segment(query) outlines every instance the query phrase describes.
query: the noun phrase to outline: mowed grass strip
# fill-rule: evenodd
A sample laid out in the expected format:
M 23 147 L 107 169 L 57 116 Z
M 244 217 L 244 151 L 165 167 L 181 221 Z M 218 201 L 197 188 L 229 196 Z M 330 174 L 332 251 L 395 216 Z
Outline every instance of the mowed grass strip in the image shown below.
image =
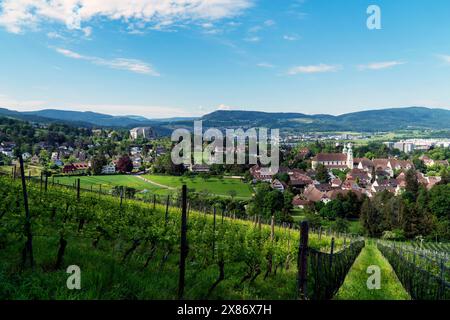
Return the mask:
M 411 300 L 410 296 L 403 287 L 389 263 L 377 248 L 375 242 L 368 241 L 349 272 L 342 286 L 334 298 L 336 300 Z M 381 271 L 381 289 L 368 290 L 367 286 L 367 280 L 372 275 L 367 273 L 368 266 L 379 266 Z

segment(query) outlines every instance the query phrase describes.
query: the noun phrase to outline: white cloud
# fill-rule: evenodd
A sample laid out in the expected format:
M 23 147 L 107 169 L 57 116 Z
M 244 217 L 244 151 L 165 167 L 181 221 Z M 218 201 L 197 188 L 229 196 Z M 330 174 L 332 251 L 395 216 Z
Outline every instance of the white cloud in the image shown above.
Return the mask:
M 53 39 L 65 39 L 65 37 L 60 34 L 56 32 L 48 32 L 47 35 L 48 38 Z
M 260 63 L 258 63 L 257 66 L 263 68 L 274 68 L 274 65 L 270 64 L 271 63 L 262 62 Z
M 251 42 L 258 42 L 262 39 L 261 38 L 257 36 L 252 36 L 254 37 L 250 37 L 244 38 L 244 41 Z
M 80 111 L 90 111 L 114 115 L 123 116 L 132 114 L 144 116 L 150 118 L 186 117 L 201 115 L 201 113 L 197 111 L 192 112 L 181 108 L 164 106 L 142 105 L 112 104 L 66 103 L 52 101 L 17 99 L 4 94 L 0 94 L 0 106 L 17 111 L 35 111 L 45 109 L 73 110 Z
M 445 62 L 450 64 L 450 55 L 438 55 L 439 58 Z
M 47 101 L 39 100 L 24 100 L 14 98 L 9 96 L 5 94 L 0 94 L 0 104 L 2 107 L 9 108 L 37 108 L 45 106 L 46 102 Z
M 222 104 L 220 104 L 217 108 L 216 110 L 228 111 L 236 109 L 233 107 L 228 105 Z
M 157 118 L 180 117 L 187 117 L 196 116 L 199 114 L 196 112 L 191 112 L 188 110 L 183 110 L 182 108 L 162 106 L 144 105 L 111 104 L 68 104 L 62 109 L 66 110 L 91 111 L 108 114 L 119 116 L 131 115 L 138 115 L 150 118 Z
M 86 27 L 82 29 L 83 33 L 84 33 L 85 37 L 89 38 L 91 36 L 92 32 L 92 27 Z
M 335 72 L 341 69 L 341 66 L 336 65 L 332 65 L 320 64 L 319 65 L 299 66 L 292 67 L 292 68 L 288 70 L 288 75 L 306 74 L 323 73 L 331 72 Z
M 396 66 L 405 64 L 405 62 L 399 61 L 386 61 L 382 62 L 375 62 L 364 65 L 359 65 L 358 68 L 360 70 L 379 70 L 391 68 Z
M 289 41 L 295 41 L 299 39 L 299 37 L 295 35 L 284 35 L 283 38 L 284 40 Z
M 97 18 L 106 18 L 112 20 L 118 20 L 126 22 L 140 21 L 158 27 L 195 21 L 213 21 L 236 16 L 240 14 L 246 9 L 252 6 L 253 0 L 136 0 L 27 0 L 2 0 L 0 4 L 0 24 L 12 33 L 21 33 L 28 29 L 33 29 L 37 27 L 43 22 L 52 21 L 64 24 L 71 30 L 83 30 L 82 24 Z
M 210 29 L 214 27 L 214 24 L 213 24 L 209 22 L 205 22 L 207 23 L 202 23 L 201 26 L 206 29 Z
M 267 20 L 264 22 L 264 24 L 266 27 L 270 27 L 276 24 L 274 20 L 269 20 L 271 19 Z
M 69 58 L 89 61 L 90 62 L 97 65 L 109 67 L 110 68 L 124 70 L 140 74 L 155 76 L 161 76 L 157 71 L 155 71 L 151 65 L 145 62 L 135 59 L 120 58 L 110 59 L 106 59 L 97 57 L 89 56 L 82 55 L 73 51 L 67 49 L 61 48 L 54 48 L 57 52 Z
M 256 33 L 262 30 L 262 27 L 260 26 L 254 26 L 248 29 L 249 34 L 250 33 Z

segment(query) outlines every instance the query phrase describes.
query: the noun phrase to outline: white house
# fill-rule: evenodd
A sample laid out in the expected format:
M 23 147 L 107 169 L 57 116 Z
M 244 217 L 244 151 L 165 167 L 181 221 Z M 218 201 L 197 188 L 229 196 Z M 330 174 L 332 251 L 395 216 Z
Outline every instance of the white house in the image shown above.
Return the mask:
M 272 188 L 281 191 L 279 192 L 284 192 L 286 190 L 287 186 L 286 184 L 277 179 L 274 179 L 271 184 Z
M 138 127 L 130 130 L 130 135 L 132 140 L 134 140 L 141 136 L 144 138 L 148 138 L 147 139 L 155 137 L 155 133 L 152 127 Z
M 116 168 L 114 163 L 111 163 L 102 167 L 102 174 L 114 174 L 116 172 Z

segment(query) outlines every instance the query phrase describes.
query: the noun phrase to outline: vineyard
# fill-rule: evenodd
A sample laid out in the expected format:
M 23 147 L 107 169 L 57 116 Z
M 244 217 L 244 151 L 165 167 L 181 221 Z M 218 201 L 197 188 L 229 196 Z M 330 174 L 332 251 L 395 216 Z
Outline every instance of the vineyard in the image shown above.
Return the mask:
M 276 225 L 273 220 L 266 225 L 259 216 L 249 221 L 240 220 L 216 208 L 199 211 L 194 206 L 184 205 L 181 195 L 166 198 L 166 202 L 156 201 L 139 201 L 55 185 L 44 185 L 31 179 L 13 179 L 1 176 L 0 184 L 0 299 L 269 299 L 330 299 L 339 288 L 352 264 L 364 245 L 363 241 L 320 231 L 307 231 L 301 234 L 297 228 L 285 224 Z M 66 288 L 66 269 L 70 264 L 79 266 L 82 273 L 82 290 L 70 290 Z
M 443 244 L 425 243 L 419 246 L 405 243 L 398 243 L 386 241 L 378 241 L 377 246 L 383 254 L 389 261 L 394 269 L 399 279 L 405 288 L 411 295 L 414 299 L 425 300 L 446 300 L 450 299 L 450 256 L 448 248 L 448 244 Z

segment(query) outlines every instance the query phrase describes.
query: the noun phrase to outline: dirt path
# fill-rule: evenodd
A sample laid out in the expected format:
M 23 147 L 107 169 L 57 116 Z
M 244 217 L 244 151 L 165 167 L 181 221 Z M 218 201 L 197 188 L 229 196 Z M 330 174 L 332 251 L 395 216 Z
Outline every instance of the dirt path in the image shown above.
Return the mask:
M 138 175 L 135 175 L 136 178 L 143 180 L 143 181 L 159 187 L 164 189 L 175 190 L 176 190 L 176 188 L 170 187 L 166 185 L 160 184 L 143 177 Z

